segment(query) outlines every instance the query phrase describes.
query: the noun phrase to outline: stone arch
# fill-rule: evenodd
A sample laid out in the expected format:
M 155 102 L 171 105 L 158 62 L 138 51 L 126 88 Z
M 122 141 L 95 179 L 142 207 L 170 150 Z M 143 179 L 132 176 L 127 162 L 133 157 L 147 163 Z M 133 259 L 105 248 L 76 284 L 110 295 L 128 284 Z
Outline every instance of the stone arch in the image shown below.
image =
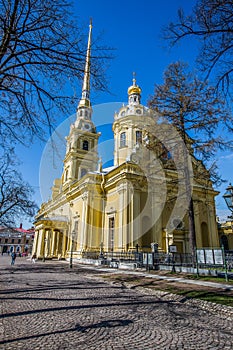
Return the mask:
M 142 226 L 141 228 L 142 232 L 141 243 L 142 249 L 150 248 L 153 240 L 152 239 L 151 220 L 152 219 L 148 216 L 143 216 L 142 221 Z
M 82 149 L 88 151 L 89 149 L 89 142 L 86 140 L 83 141 L 83 145 Z

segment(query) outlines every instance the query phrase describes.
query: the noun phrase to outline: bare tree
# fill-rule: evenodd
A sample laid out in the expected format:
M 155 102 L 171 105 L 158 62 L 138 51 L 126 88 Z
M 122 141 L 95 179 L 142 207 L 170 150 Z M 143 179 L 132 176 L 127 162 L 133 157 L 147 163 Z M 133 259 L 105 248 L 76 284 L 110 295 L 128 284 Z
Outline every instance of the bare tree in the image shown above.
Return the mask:
M 34 201 L 31 198 L 34 192 L 30 185 L 23 181 L 21 174 L 16 170 L 16 166 L 15 157 L 13 150 L 8 150 L 7 154 L 4 154 L 0 159 L 1 168 L 0 169 L 0 225 L 13 226 L 16 224 L 17 219 L 23 220 L 21 219 L 23 218 L 29 219 L 33 218 L 38 208 Z
M 187 71 L 187 65 L 180 62 L 170 64 L 164 74 L 164 85 L 155 85 L 155 91 L 149 102 L 149 107 L 156 111 L 158 115 L 163 117 L 175 127 L 182 139 L 185 146 L 192 155 L 197 157 L 207 166 L 214 157 L 219 149 L 229 148 L 233 146 L 232 142 L 227 140 L 225 131 L 232 131 L 231 124 L 233 119 L 220 95 L 216 96 L 215 89 L 206 83 L 201 81 L 191 73 Z M 185 187 L 189 203 L 188 213 L 189 221 L 190 240 L 191 250 L 194 255 L 194 250 L 196 245 L 195 240 L 194 214 L 193 207 L 191 183 L 191 175 L 188 163 L 188 159 L 183 158 L 183 170 L 185 181 Z M 203 176 L 207 177 L 207 181 L 211 176 L 213 180 L 221 181 L 216 171 L 216 166 L 212 165 L 210 169 L 212 173 L 203 170 Z
M 54 116 L 64 110 L 69 113 L 74 110 L 75 95 L 72 91 L 72 86 L 77 87 L 79 80 L 83 78 L 86 50 L 86 38 L 72 18 L 72 8 L 69 0 L 0 0 L 0 133 L 0 137 L 11 138 L 23 142 L 35 134 L 43 138 L 46 126 L 51 129 Z M 93 83 L 97 89 L 105 89 L 105 82 L 103 74 L 104 61 L 106 57 L 104 49 L 93 47 L 92 67 Z
M 165 31 L 165 38 L 170 40 L 172 46 L 182 39 L 188 37 L 195 37 L 201 40 L 201 46 L 198 59 L 202 70 L 206 73 L 207 79 L 211 73 L 215 73 L 218 88 L 221 87 L 225 92 L 229 92 L 229 88 L 232 83 L 233 71 L 233 0 L 197 0 L 196 6 L 194 7 L 191 15 L 185 16 L 182 8 L 178 12 L 178 18 L 177 23 L 170 23 Z

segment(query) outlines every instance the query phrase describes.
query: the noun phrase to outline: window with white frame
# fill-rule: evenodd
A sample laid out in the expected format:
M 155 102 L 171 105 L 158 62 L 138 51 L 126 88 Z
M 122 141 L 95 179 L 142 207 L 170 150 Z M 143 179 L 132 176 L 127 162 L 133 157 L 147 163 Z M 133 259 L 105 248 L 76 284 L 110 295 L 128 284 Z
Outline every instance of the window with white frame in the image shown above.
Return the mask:
M 142 131 L 137 130 L 136 133 L 136 143 L 139 144 L 137 143 L 142 143 Z
M 115 223 L 115 219 L 114 217 L 110 217 L 109 220 L 109 247 L 112 253 L 114 250 L 114 235 Z
M 126 145 L 126 132 L 122 132 L 120 135 L 120 147 L 125 147 Z

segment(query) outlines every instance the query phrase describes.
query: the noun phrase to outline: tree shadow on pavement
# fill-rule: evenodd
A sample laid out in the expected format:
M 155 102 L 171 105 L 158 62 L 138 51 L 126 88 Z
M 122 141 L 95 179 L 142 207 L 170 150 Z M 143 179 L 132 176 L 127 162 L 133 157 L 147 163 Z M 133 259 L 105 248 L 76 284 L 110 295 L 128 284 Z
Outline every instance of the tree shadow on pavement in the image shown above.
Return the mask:
M 113 328 L 121 326 L 126 326 L 134 322 L 131 320 L 106 320 L 108 321 L 103 321 L 87 326 L 83 326 L 77 323 L 75 327 L 76 327 L 77 330 L 83 333 L 88 331 L 89 329 L 104 328 Z
M 59 334 L 64 334 L 70 332 L 77 332 L 77 331 L 82 333 L 86 332 L 91 329 L 104 328 L 110 328 L 123 327 L 128 326 L 128 325 L 133 323 L 133 321 L 128 319 L 124 320 L 120 320 L 116 319 L 118 320 L 109 320 L 103 321 L 89 325 L 90 326 L 83 326 L 79 324 L 77 324 L 73 327 L 68 329 L 59 330 L 51 332 L 36 334 L 18 338 L 8 339 L 1 341 L 0 340 L 0 345 L 5 344 L 22 341 L 48 336 Z
M 131 307 L 134 306 L 152 305 L 161 304 L 171 304 L 175 302 L 172 300 L 167 301 L 157 300 L 153 300 L 155 299 L 147 301 L 147 300 L 134 301 L 134 300 L 119 303 L 119 299 L 114 302 L 109 303 L 103 302 L 105 303 L 97 304 L 75 305 L 67 306 L 53 307 L 49 308 L 49 307 L 37 309 L 21 311 L 15 312 L 3 313 L 0 315 L 0 319 L 13 317 L 20 316 L 37 314 L 53 312 L 72 311 L 85 309 L 98 308 L 114 307 L 127 306 Z

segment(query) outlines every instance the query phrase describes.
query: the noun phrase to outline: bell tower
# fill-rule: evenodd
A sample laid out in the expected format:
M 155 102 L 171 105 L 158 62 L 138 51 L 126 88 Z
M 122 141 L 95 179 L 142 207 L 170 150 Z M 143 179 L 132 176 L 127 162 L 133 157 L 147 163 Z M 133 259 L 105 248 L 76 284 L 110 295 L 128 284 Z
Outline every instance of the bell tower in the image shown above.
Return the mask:
M 96 128 L 92 120 L 92 109 L 90 99 L 90 78 L 91 56 L 92 23 L 90 20 L 88 41 L 86 57 L 82 90 L 82 95 L 77 108 L 76 115 L 77 117 L 75 123 L 71 125 L 69 136 L 66 138 L 67 142 L 66 153 L 64 161 L 64 169 L 62 179 L 63 185 L 69 184 L 74 181 L 82 178 L 87 172 L 97 170 L 98 156 L 97 146 L 100 133 L 96 133 Z
M 117 166 L 129 160 L 136 147 L 142 142 L 142 132 L 146 126 L 145 124 L 149 113 L 147 108 L 141 104 L 141 89 L 136 83 L 135 74 L 134 72 L 133 79 L 133 83 L 128 89 L 128 103 L 125 107 L 124 105 L 120 108 L 119 112 L 115 114 L 113 127 L 115 144 L 114 145 L 114 165 Z

